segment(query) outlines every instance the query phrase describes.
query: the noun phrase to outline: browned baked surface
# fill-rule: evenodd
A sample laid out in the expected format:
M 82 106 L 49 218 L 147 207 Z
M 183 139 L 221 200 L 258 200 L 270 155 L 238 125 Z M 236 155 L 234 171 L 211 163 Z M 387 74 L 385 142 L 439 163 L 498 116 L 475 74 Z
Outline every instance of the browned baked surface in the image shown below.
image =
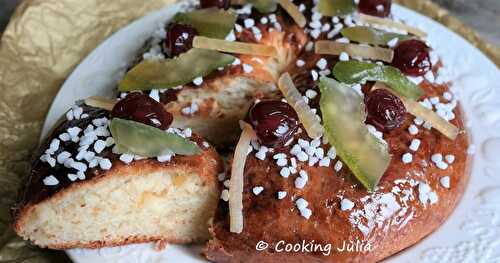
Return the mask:
M 250 154 L 247 160 L 244 177 L 245 181 L 243 200 L 244 228 L 241 234 L 229 233 L 228 202 L 220 201 L 212 229 L 213 239 L 209 242 L 205 252 L 208 259 L 217 262 L 376 262 L 396 253 L 416 243 L 439 227 L 452 212 L 463 193 L 469 178 L 467 147 L 468 147 L 468 135 L 464 128 L 461 111 L 457 107 L 455 111 L 456 117 L 452 122 L 462 130 L 456 140 L 451 141 L 435 130 L 419 129 L 418 135 L 412 136 L 406 131 L 414 119 L 409 115 L 405 126 L 384 135 L 393 158 L 375 193 L 370 194 L 359 184 L 346 167 L 342 168 L 338 173 L 333 169 L 334 161 L 327 167 L 302 167 L 309 175 L 309 181 L 304 189 L 297 189 L 294 185 L 294 176 L 285 179 L 279 175 L 279 167 L 269 158 L 263 161 Z M 325 256 L 318 252 L 288 253 L 272 251 L 276 244 L 281 240 L 293 244 L 312 241 L 316 244 L 332 244 L 331 255 Z M 372 211 L 375 216 L 381 216 L 382 220 L 374 220 L 372 229 L 363 234 L 356 224 L 350 223 L 352 214 L 370 210 L 369 205 L 374 205 Z M 431 155 L 438 152 L 455 155 L 455 162 L 446 170 L 438 169 L 431 160 Z M 419 199 L 419 182 L 425 182 L 437 194 L 439 201 L 432 205 L 428 202 L 424 205 Z M 413 156 L 413 163 L 403 164 L 400 156 L 409 151 L 408 146 L 412 138 L 419 138 L 422 142 L 418 151 Z M 301 216 L 294 201 L 301 197 L 309 201 L 309 207 L 313 212 L 311 217 L 307 220 Z M 358 241 L 362 244 L 361 250 L 365 249 L 367 244 L 371 244 L 371 251 L 343 252 L 335 250 L 343 248 L 343 242 Z M 392 212 L 379 206 L 380 200 L 391 196 L 395 198 L 400 208 Z M 428 84 L 423 85 L 428 96 L 436 96 L 447 90 L 447 86 L 432 86 Z M 341 211 L 340 202 L 343 198 L 347 198 L 356 204 L 351 211 Z M 450 176 L 451 187 L 447 189 L 439 183 L 442 176 Z M 256 246 L 260 240 L 269 244 L 269 248 L 264 251 L 257 251 Z M 253 186 L 264 186 L 264 191 L 257 196 L 252 193 Z M 287 191 L 285 199 L 278 200 L 277 191 Z M 363 225 L 368 225 L 367 220 L 363 219 Z M 382 216 L 385 212 L 389 216 Z

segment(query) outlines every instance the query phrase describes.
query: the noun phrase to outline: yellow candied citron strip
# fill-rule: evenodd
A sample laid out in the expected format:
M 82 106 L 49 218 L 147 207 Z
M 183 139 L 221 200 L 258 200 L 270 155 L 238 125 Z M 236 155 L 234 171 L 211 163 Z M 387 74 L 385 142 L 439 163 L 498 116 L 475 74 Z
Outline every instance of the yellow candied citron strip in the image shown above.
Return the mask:
M 307 22 L 306 17 L 300 12 L 298 7 L 289 0 L 278 0 L 278 2 L 292 18 L 301 28 L 305 27 L 305 26 Z
M 87 98 L 84 100 L 85 104 L 92 107 L 104 109 L 110 111 L 111 111 L 117 102 L 116 100 L 111 99 L 98 96 L 94 96 Z
M 231 173 L 229 193 L 229 203 L 230 225 L 230 232 L 235 233 L 241 233 L 243 229 L 243 198 L 244 176 L 244 170 L 249 148 L 250 147 L 251 139 L 255 137 L 255 134 L 251 126 L 247 122 L 240 121 L 240 125 L 242 129 L 241 135 L 235 150 L 231 169 Z
M 410 99 L 400 96 L 393 92 L 386 86 L 383 83 L 377 82 L 373 88 L 381 88 L 385 89 L 389 91 L 400 98 L 404 104 L 408 112 L 416 117 L 418 117 L 429 123 L 434 128 L 450 139 L 455 140 L 459 133 L 459 128 L 455 126 L 448 121 L 443 118 L 433 111 L 425 107 L 419 103 Z
M 385 26 L 397 29 L 402 30 L 415 35 L 419 37 L 424 38 L 427 36 L 427 33 L 415 27 L 409 26 L 405 24 L 395 21 L 389 19 L 372 16 L 363 14 L 358 14 L 358 19 L 362 22 L 368 23 L 369 24 L 376 25 Z
M 275 47 L 267 45 L 246 43 L 233 41 L 229 41 L 218 39 L 209 38 L 200 36 L 196 36 L 193 41 L 193 47 L 202 49 L 206 49 L 213 50 L 230 53 L 243 54 L 261 56 L 266 56 L 277 57 L 277 51 Z
M 321 40 L 316 42 L 315 47 L 315 53 L 320 54 L 339 55 L 343 52 L 345 52 L 351 56 L 355 56 L 367 59 L 378 60 L 388 62 L 392 62 L 394 52 L 392 49 L 352 44 L 336 42 L 336 41 Z
M 288 103 L 294 108 L 309 137 L 314 138 L 318 138 L 322 136 L 324 132 L 324 129 L 316 115 L 311 109 L 300 93 L 295 86 L 291 77 L 289 72 L 282 74 L 278 82 L 278 86 L 280 90 L 283 94 Z

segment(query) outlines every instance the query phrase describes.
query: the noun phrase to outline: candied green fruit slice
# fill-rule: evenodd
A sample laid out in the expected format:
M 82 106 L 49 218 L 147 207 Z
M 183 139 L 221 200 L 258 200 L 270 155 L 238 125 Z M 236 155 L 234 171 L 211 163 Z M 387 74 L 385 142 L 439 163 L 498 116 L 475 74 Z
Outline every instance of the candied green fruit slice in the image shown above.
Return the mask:
M 194 48 L 182 54 L 176 58 L 164 60 L 145 60 L 140 63 L 127 72 L 124 78 L 119 85 L 119 91 L 132 91 L 170 88 L 186 84 L 198 77 L 207 75 L 218 68 L 223 67 L 233 62 L 235 58 L 230 55 L 211 50 L 198 49 Z
M 164 131 L 160 129 L 137 122 L 118 118 L 113 118 L 110 125 L 110 130 L 116 144 L 119 145 L 120 151 L 125 151 L 147 157 L 154 157 L 172 153 L 184 155 L 192 155 L 202 153 L 198 145 L 176 134 Z
M 382 18 L 374 16 L 363 14 L 357 14 L 356 16 L 359 21 L 364 23 L 392 28 L 398 29 L 412 34 L 421 38 L 424 38 L 428 35 L 420 29 L 416 27 L 409 26 L 403 23 L 386 18 Z
M 388 32 L 365 26 L 357 26 L 353 27 L 348 27 L 341 30 L 341 34 L 345 37 L 352 41 L 362 43 L 366 43 L 376 45 L 387 45 L 388 42 L 395 38 L 399 39 L 399 41 L 410 39 L 409 35 L 405 35 L 394 33 Z
M 354 1 L 352 0 L 320 0 L 319 6 L 318 7 L 318 11 L 324 16 L 330 16 L 328 17 L 346 15 L 352 13 L 355 9 Z
M 199 9 L 188 12 L 182 13 L 177 13 L 173 20 L 179 23 L 188 24 L 194 27 L 200 35 L 213 38 L 217 38 L 224 39 L 230 32 L 234 27 L 237 17 L 233 12 L 217 8 L 208 8 L 204 9 Z
M 267 13 L 276 11 L 277 7 L 277 1 L 273 0 L 248 0 L 248 2 L 252 4 L 260 13 Z
M 113 151 L 119 154 L 132 153 L 129 149 L 122 145 L 118 144 L 115 141 L 115 144 L 113 148 Z
M 367 81 L 379 81 L 389 86 L 393 90 L 400 95 L 415 100 L 424 94 L 420 87 L 419 87 L 412 82 L 395 67 L 366 62 L 355 61 L 351 60 L 352 61 L 341 61 L 336 64 L 333 69 L 333 76 L 341 82 L 350 84 L 361 83 Z
M 330 142 L 336 149 L 339 156 L 350 169 L 354 175 L 370 192 L 374 190 L 380 179 L 385 172 L 391 160 L 387 145 L 373 136 L 368 130 L 364 122 L 366 117 L 364 104 L 361 97 L 357 94 L 355 90 L 330 78 L 322 77 L 320 80 L 320 87 L 321 95 L 320 104 L 325 130 L 325 134 Z

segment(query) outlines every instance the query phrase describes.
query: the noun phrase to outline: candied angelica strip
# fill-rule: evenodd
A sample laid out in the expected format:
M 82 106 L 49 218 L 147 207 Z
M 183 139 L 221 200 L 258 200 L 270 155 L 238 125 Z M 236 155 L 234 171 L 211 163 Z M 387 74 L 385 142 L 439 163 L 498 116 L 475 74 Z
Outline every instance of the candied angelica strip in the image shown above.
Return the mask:
M 346 85 L 339 83 L 333 79 L 322 77 L 320 81 L 321 98 L 320 103 L 326 135 L 330 143 L 335 146 L 338 154 L 350 169 L 354 175 L 370 192 L 374 191 L 376 186 L 388 167 L 391 160 L 387 144 L 381 141 L 375 137 L 369 132 L 365 122 L 366 115 L 365 108 L 362 98 L 353 89 Z
M 352 41 L 382 46 L 388 45 L 388 42 L 396 38 L 400 41 L 410 39 L 411 37 L 407 35 L 400 34 L 388 32 L 365 26 L 356 26 L 354 27 L 348 27 L 341 30 L 341 34 L 345 37 Z
M 275 12 L 277 8 L 277 1 L 273 0 L 232 0 L 230 4 L 236 4 L 245 5 L 243 4 L 251 3 L 259 12 L 264 13 Z
M 231 11 L 227 11 L 222 9 L 214 8 L 208 8 L 204 9 L 199 9 L 188 12 L 181 12 L 176 15 L 174 19 L 177 22 L 192 25 L 196 29 L 199 34 L 203 36 L 224 39 L 230 32 L 233 29 L 237 19 L 237 15 Z
M 200 153 L 201 151 L 197 144 L 176 134 L 164 131 L 157 128 L 133 121 L 117 118 L 113 118 L 110 124 L 110 130 L 116 144 L 118 145 L 128 152 L 148 157 L 154 157 L 166 154 L 172 153 L 184 155 L 192 155 Z
M 330 16 L 328 17 L 346 15 L 352 13 L 355 9 L 354 1 L 350 0 L 320 0 L 318 7 L 318 11 L 324 16 Z
M 119 91 L 132 91 L 170 88 L 186 84 L 198 77 L 206 76 L 218 68 L 223 67 L 233 62 L 235 58 L 230 55 L 211 50 L 199 49 L 194 48 L 172 59 L 162 60 L 145 60 L 135 66 L 128 72 L 118 86 Z
M 395 67 L 366 62 L 354 61 L 340 61 L 334 67 L 332 73 L 336 79 L 342 82 L 350 84 L 362 83 L 368 81 L 379 81 L 384 83 L 397 93 L 410 99 L 416 100 L 424 94 L 423 90 L 412 82 Z
M 419 37 L 423 38 L 427 37 L 427 34 L 421 30 L 417 28 L 409 26 L 405 24 L 385 18 L 383 18 L 362 14 L 358 14 L 357 19 L 362 22 L 369 24 L 374 25 L 384 26 L 401 30 L 410 33 Z
M 343 52 L 347 53 L 351 56 L 355 56 L 375 60 L 379 60 L 387 62 L 392 62 L 394 52 L 392 49 L 384 48 L 353 44 L 342 43 L 334 41 L 322 40 L 316 42 L 315 47 L 315 53 L 320 54 L 339 55 Z

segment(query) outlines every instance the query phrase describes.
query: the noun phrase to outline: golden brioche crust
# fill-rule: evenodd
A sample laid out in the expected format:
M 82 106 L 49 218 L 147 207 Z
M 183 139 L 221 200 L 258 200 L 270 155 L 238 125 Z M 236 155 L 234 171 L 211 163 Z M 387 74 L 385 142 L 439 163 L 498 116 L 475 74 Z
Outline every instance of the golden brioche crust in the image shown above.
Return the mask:
M 346 167 L 337 173 L 333 168 L 335 160 L 327 167 L 304 166 L 300 169 L 307 171 L 309 180 L 305 189 L 297 189 L 294 185 L 294 178 L 282 178 L 278 168 L 271 157 L 263 161 L 250 154 L 247 160 L 245 171 L 245 187 L 243 200 L 244 228 L 241 234 L 229 233 L 229 218 L 227 202 L 220 201 L 217 213 L 211 229 L 213 237 L 206 247 L 205 254 L 209 260 L 217 262 L 275 262 L 279 261 L 294 262 L 377 262 L 402 250 L 418 242 L 442 225 L 455 208 L 465 189 L 469 178 L 469 157 L 467 153 L 469 139 L 463 123 L 461 109 L 455 109 L 456 118 L 451 122 L 462 130 L 456 140 L 451 141 L 435 130 L 420 129 L 419 134 L 414 137 L 421 139 L 420 149 L 414 154 L 412 163 L 404 164 L 401 160 L 401 156 L 408 151 L 408 146 L 413 136 L 406 131 L 414 118 L 409 117 L 404 126 L 384 135 L 393 158 L 389 167 L 379 184 L 376 192 L 370 195 L 357 181 Z M 331 244 L 331 253 L 325 257 L 321 251 L 290 253 L 273 251 L 278 242 L 283 240 L 287 244 L 299 244 L 303 241 L 326 245 Z M 432 154 L 438 152 L 455 155 L 455 160 L 446 171 L 437 168 L 430 159 Z M 434 205 L 426 201 L 425 206 L 419 199 L 419 182 L 424 182 L 435 192 L 439 199 Z M 307 220 L 301 216 L 294 201 L 301 197 L 305 198 L 314 214 Z M 424 88 L 428 96 L 437 96 L 448 89 L 446 85 L 436 86 L 425 84 Z M 340 251 L 346 241 L 359 241 L 358 251 L 350 252 Z M 345 197 L 356 204 L 351 210 L 341 211 L 340 203 Z M 385 213 L 389 215 L 369 223 L 365 218 L 371 211 L 376 216 Z M 448 189 L 442 186 L 439 179 L 448 175 L 452 186 Z M 259 241 L 265 241 L 269 246 L 264 252 L 256 250 Z M 264 186 L 264 191 L 257 196 L 252 193 L 253 186 Z M 278 191 L 286 191 L 288 195 L 282 200 L 278 200 L 276 196 Z M 399 207 L 394 207 L 393 196 Z M 366 244 L 370 244 L 370 251 L 366 250 Z M 385 205 L 378 206 L 376 200 Z

